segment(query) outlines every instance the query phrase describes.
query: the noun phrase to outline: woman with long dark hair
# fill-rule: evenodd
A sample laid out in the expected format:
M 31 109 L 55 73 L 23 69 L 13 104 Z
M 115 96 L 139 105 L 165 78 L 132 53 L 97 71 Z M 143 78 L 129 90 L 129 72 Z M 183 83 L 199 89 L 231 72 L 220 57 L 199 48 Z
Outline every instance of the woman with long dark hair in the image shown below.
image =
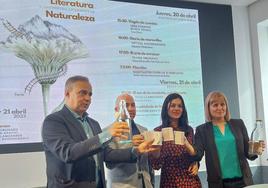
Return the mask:
M 160 188 L 200 188 L 201 184 L 198 176 L 197 175 L 198 169 L 198 165 L 192 161 L 190 156 L 187 151 L 184 145 L 178 145 L 173 142 L 175 141 L 164 141 L 162 146 L 158 153 L 150 154 L 149 158 L 153 169 L 157 170 L 161 169 Z M 156 131 L 162 131 L 163 128 L 167 128 L 169 127 L 173 129 L 173 131 L 179 131 L 184 132 L 184 134 L 189 143 L 193 143 L 193 130 L 188 124 L 188 117 L 184 102 L 182 96 L 176 93 L 172 93 L 167 96 L 164 101 L 162 108 L 161 114 L 162 124 L 154 129 Z

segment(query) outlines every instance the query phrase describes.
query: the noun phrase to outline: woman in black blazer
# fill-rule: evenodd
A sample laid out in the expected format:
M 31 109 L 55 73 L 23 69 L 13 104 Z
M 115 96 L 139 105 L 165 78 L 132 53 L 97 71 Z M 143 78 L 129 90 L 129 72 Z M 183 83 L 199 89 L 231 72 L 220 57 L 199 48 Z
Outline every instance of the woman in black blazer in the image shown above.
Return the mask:
M 195 141 L 193 147 L 186 141 L 185 146 L 193 156 L 195 160 L 200 161 L 205 153 L 207 173 L 207 179 L 209 188 L 241 188 L 253 184 L 252 176 L 247 159 L 252 160 L 256 159 L 257 155 L 248 155 L 249 140 L 246 128 L 242 120 L 240 119 L 230 119 L 230 114 L 227 99 L 223 93 L 214 91 L 210 93 L 206 98 L 205 105 L 205 113 L 207 122 L 201 125 L 196 128 Z

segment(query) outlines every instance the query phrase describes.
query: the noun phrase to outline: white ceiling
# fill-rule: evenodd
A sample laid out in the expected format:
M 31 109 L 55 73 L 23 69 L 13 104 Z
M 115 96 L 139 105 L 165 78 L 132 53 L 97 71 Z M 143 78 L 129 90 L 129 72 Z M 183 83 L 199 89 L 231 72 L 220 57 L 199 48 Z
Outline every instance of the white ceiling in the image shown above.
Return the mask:
M 200 2 L 210 3 L 217 4 L 225 4 L 230 5 L 243 6 L 247 6 L 259 0 L 183 0 L 185 1 Z

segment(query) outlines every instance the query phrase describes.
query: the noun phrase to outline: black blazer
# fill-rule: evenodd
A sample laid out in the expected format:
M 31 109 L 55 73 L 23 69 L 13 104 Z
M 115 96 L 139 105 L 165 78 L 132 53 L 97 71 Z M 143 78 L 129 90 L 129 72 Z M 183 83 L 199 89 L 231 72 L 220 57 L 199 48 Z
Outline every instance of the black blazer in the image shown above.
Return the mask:
M 88 116 L 87 120 L 95 136 L 88 139 L 80 123 L 73 115 L 65 105 L 62 110 L 49 115 L 45 119 L 43 123 L 42 132 L 43 144 L 46 158 L 47 168 L 47 184 L 48 188 L 84 188 L 90 182 L 95 181 L 96 164 L 93 155 L 97 154 L 99 164 L 98 164 L 100 172 L 102 183 L 101 187 L 106 187 L 104 174 L 103 161 L 126 162 L 136 162 L 136 156 L 132 153 L 131 149 L 120 149 L 122 150 L 111 149 L 108 145 L 108 141 L 105 145 L 100 143 L 97 134 L 101 133 L 101 129 L 99 123 Z
M 213 126 L 211 122 L 206 123 L 201 125 L 196 128 L 195 138 L 194 143 L 194 147 L 197 153 L 194 160 L 200 161 L 205 153 L 206 164 L 207 174 L 207 178 L 208 184 L 210 188 L 222 188 L 222 184 L 220 164 L 214 137 Z M 244 182 L 247 186 L 253 184 L 252 176 L 247 159 L 253 160 L 257 158 L 257 155 L 251 156 L 248 155 L 248 146 L 249 148 L 248 142 L 249 140 L 247 131 L 243 121 L 240 119 L 231 119 L 228 123 L 230 124 L 230 128 L 235 138 L 236 143 L 239 162 Z

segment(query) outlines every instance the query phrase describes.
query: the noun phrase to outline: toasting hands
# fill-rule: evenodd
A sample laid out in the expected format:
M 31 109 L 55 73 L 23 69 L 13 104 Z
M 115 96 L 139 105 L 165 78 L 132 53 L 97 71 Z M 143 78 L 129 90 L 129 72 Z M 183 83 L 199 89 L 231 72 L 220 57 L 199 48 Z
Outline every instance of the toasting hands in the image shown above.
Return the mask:
M 133 135 L 132 140 L 132 142 L 133 146 L 138 146 L 144 142 L 144 137 L 143 136 L 139 134 L 140 135 Z
M 151 141 L 145 141 L 140 144 L 136 147 L 136 149 L 139 154 L 147 153 L 151 154 L 149 153 L 153 153 L 159 150 L 159 147 L 158 146 L 154 146 L 151 144 L 155 141 L 153 140 L 149 140 Z
M 124 133 L 128 133 L 130 132 L 129 127 L 127 122 L 117 122 L 113 123 L 109 130 L 110 134 L 114 137 L 117 137 L 123 139 L 128 139 L 128 136 L 126 135 L 124 135 Z

